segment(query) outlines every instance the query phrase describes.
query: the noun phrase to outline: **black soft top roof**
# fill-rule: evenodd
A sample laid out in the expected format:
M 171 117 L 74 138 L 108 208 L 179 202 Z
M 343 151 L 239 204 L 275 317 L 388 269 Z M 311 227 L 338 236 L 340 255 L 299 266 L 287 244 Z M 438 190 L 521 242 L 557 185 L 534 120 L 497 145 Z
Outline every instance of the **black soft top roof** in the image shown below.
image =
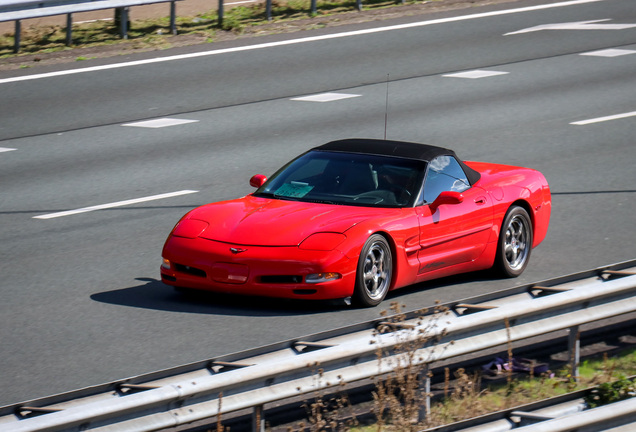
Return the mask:
M 458 158 L 453 150 L 431 145 L 409 142 L 373 139 L 367 139 L 353 138 L 351 139 L 336 140 L 314 148 L 313 150 L 368 154 L 398 157 L 425 161 L 429 162 L 439 156 L 452 156 L 460 163 L 466 174 L 471 185 L 477 182 L 480 177 L 479 173 L 466 165 Z
M 334 141 L 315 148 L 314 150 L 335 151 L 369 154 L 383 155 L 421 160 L 429 162 L 437 156 L 446 155 L 456 155 L 452 150 L 430 145 L 408 142 L 386 140 L 353 138 Z

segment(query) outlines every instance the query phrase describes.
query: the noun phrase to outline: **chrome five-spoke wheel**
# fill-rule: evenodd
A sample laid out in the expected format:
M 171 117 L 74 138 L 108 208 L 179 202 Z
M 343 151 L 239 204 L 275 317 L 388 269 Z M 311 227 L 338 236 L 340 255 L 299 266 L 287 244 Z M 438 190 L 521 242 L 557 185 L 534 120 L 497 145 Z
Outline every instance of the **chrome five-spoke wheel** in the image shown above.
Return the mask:
M 515 206 L 508 211 L 503 223 L 498 246 L 497 262 L 496 263 L 504 275 L 508 277 L 515 277 L 520 275 L 528 264 L 532 248 L 533 234 L 530 218 L 527 212 L 523 207 Z
M 358 264 L 356 285 L 354 295 L 357 302 L 362 306 L 374 306 L 380 303 L 385 297 L 390 287 L 393 267 L 391 250 L 387 240 L 381 235 L 374 233 L 366 242 L 362 250 Z

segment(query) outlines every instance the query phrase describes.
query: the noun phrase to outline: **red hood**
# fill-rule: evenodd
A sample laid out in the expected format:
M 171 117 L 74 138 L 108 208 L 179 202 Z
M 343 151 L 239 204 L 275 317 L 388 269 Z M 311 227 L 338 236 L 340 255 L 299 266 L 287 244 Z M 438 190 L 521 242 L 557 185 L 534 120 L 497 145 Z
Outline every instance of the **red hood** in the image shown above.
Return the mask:
M 387 209 L 307 203 L 246 196 L 239 199 L 209 204 L 195 209 L 187 215 L 186 219 L 202 220 L 210 224 L 199 236 L 206 239 L 242 245 L 279 246 L 296 246 L 311 234 L 318 232 L 334 232 L 343 233 L 349 228 L 366 219 L 391 211 Z

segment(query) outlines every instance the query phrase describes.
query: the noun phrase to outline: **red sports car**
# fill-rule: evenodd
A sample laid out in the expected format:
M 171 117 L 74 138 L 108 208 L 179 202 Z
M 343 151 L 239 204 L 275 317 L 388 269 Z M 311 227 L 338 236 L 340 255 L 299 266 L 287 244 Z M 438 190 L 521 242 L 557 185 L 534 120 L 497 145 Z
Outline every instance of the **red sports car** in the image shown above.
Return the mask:
M 312 149 L 291 161 L 268 179 L 263 175 L 255 175 L 249 183 L 258 190 L 242 198 L 204 205 L 189 212 L 174 227 L 163 248 L 161 274 L 163 282 L 176 287 L 246 295 L 308 299 L 351 299 L 360 306 L 374 306 L 381 302 L 390 290 L 443 276 L 495 267 L 506 277 L 516 277 L 526 269 L 532 251 L 546 236 L 551 210 L 551 195 L 547 181 L 541 173 L 532 169 L 488 163 L 460 161 L 452 150 L 417 143 L 364 139 L 348 139 L 331 142 Z

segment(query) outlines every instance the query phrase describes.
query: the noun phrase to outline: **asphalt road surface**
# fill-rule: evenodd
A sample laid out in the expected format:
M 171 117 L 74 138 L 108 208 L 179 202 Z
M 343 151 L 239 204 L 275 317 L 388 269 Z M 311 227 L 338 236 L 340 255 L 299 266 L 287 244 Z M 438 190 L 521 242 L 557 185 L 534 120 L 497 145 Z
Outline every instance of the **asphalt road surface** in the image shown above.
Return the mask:
M 0 406 L 162 369 L 375 318 L 394 300 L 413 309 L 636 258 L 634 227 L 636 208 L 636 11 L 631 0 L 551 2 L 521 0 L 515 3 L 241 41 L 56 67 L 0 72 Z M 195 206 L 250 193 L 249 177 L 257 173 L 270 174 L 293 156 L 329 140 L 350 137 L 383 138 L 388 77 L 389 102 L 388 138 L 424 142 L 452 148 L 464 159 L 514 164 L 538 169 L 546 175 L 553 191 L 553 213 L 548 238 L 533 254 L 527 271 L 516 280 L 496 280 L 481 272 L 401 289 L 375 309 L 353 309 L 337 305 L 221 297 L 187 298 L 158 281 L 161 248 L 167 234 L 182 214 Z M 322 94 L 321 102 L 301 98 Z

